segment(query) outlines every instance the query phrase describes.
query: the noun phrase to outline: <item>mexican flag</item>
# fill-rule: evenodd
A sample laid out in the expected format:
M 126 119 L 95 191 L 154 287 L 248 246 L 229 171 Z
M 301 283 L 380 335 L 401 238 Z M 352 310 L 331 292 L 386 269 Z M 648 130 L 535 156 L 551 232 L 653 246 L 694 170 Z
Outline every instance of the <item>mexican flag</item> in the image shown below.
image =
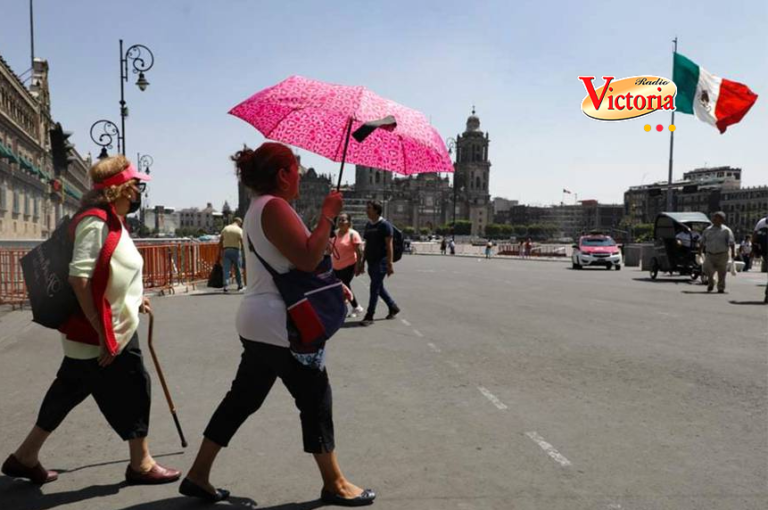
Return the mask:
M 676 111 L 689 114 L 694 114 L 697 118 L 718 128 L 721 134 L 725 132 L 728 126 L 740 122 L 753 105 L 758 96 L 745 85 L 715 76 L 710 73 L 679 53 L 674 53 L 673 81 L 677 87 L 676 106 Z

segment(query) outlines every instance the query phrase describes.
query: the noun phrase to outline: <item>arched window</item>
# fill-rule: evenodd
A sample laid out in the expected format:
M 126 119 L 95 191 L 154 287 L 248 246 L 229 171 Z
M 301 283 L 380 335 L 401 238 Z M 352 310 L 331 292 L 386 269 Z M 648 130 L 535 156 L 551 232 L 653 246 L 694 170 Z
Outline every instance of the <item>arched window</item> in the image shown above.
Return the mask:
M 479 176 L 477 178 L 476 176 L 476 181 L 475 188 L 478 189 L 483 189 L 481 186 L 481 180 Z
M 380 184 L 381 180 L 381 176 L 380 172 L 377 172 L 376 175 L 376 184 Z

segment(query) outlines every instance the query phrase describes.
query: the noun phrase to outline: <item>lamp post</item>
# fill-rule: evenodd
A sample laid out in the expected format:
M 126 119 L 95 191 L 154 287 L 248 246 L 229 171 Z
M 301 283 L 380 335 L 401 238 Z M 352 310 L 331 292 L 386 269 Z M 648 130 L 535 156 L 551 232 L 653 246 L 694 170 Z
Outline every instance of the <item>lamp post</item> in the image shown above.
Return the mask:
M 142 155 L 139 153 L 137 153 L 137 166 L 139 171 L 145 173 L 149 175 L 152 171 L 150 169 L 153 163 L 153 159 L 150 155 L 146 154 Z M 140 215 L 141 226 L 145 228 L 145 212 L 147 208 L 148 193 L 148 188 L 145 188 L 144 197 L 146 200 L 142 202 L 141 214 Z
M 144 72 L 152 68 L 154 61 L 154 56 L 150 49 L 143 45 L 137 44 L 130 47 L 123 54 L 123 41 L 121 38 L 119 42 L 120 50 L 120 90 L 121 94 L 120 101 L 121 129 L 122 137 L 119 141 L 119 149 L 124 156 L 126 152 L 125 129 L 125 119 L 128 115 L 128 109 L 124 97 L 124 83 L 128 82 L 129 68 L 130 61 L 134 74 L 138 73 L 138 78 L 136 84 L 142 92 L 150 85 L 145 76 Z
M 458 189 L 456 178 L 455 165 L 454 167 L 453 190 L 453 211 L 452 234 L 452 239 L 455 243 L 456 215 L 457 191 Z M 458 162 L 459 155 L 458 152 L 458 147 L 456 139 L 452 137 L 446 138 L 446 145 L 448 149 L 449 155 L 453 154 L 454 150 L 456 150 L 456 162 Z
M 95 144 L 101 147 L 101 150 L 98 159 L 104 159 L 108 157 L 107 148 L 111 149 L 113 146 L 113 142 L 116 138 L 119 149 L 120 135 L 120 131 L 114 123 L 106 119 L 102 119 L 94 123 L 90 129 L 90 137 Z

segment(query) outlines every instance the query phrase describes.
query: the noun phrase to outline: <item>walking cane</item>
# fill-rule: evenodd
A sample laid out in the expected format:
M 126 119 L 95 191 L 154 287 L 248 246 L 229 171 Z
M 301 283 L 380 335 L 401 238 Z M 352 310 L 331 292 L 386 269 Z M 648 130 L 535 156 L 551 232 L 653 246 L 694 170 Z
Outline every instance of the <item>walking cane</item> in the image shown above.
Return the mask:
M 149 322 L 148 343 L 151 355 L 167 401 L 178 432 L 181 440 L 182 447 L 187 447 L 187 442 L 183 433 L 176 411 L 175 406 L 172 400 L 164 375 L 153 346 L 153 336 L 154 316 L 152 312 L 148 311 L 150 320 Z

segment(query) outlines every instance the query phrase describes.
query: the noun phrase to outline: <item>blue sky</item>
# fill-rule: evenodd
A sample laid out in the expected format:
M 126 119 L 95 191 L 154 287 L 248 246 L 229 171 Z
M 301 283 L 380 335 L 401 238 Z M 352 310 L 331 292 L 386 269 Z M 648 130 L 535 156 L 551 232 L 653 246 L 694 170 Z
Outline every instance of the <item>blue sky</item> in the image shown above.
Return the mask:
M 628 186 L 667 179 L 669 133 L 644 132 L 643 124 L 670 124 L 666 112 L 623 123 L 603 123 L 588 119 L 579 110 L 585 91 L 577 75 L 625 77 L 650 73 L 671 78 L 673 36 L 680 37 L 679 51 L 714 74 L 746 84 L 761 97 L 744 120 L 724 134 L 688 115 L 676 116 L 675 175 L 699 166 L 731 165 L 743 168 L 744 185 L 768 185 L 768 108 L 768 2 L 761 0 L 720 2 L 708 0 L 667 2 L 423 1 L 340 1 L 172 0 L 154 1 L 80 0 L 74 1 L 36 0 L 35 55 L 49 60 L 54 118 L 74 133 L 73 140 L 81 153 L 99 154 L 88 134 L 91 123 L 103 117 L 119 123 L 118 39 L 149 46 L 157 56 L 155 66 L 146 76 L 152 85 L 142 94 L 132 83 L 126 84 L 128 156 L 135 158 L 137 150 L 154 156 L 151 203 L 177 207 L 236 204 L 236 183 L 229 155 L 243 144 L 258 145 L 264 138 L 249 125 L 225 113 L 251 94 L 294 74 L 350 85 L 365 85 L 377 93 L 424 112 L 444 138 L 461 132 L 474 103 L 484 131 L 490 132 L 491 194 L 534 204 L 558 203 L 564 187 L 577 193 L 579 198 L 620 203 Z M 28 0 L 1 0 L 0 53 L 19 75 L 29 67 Z M 303 163 L 323 173 L 336 173 L 339 165 L 301 150 Z

